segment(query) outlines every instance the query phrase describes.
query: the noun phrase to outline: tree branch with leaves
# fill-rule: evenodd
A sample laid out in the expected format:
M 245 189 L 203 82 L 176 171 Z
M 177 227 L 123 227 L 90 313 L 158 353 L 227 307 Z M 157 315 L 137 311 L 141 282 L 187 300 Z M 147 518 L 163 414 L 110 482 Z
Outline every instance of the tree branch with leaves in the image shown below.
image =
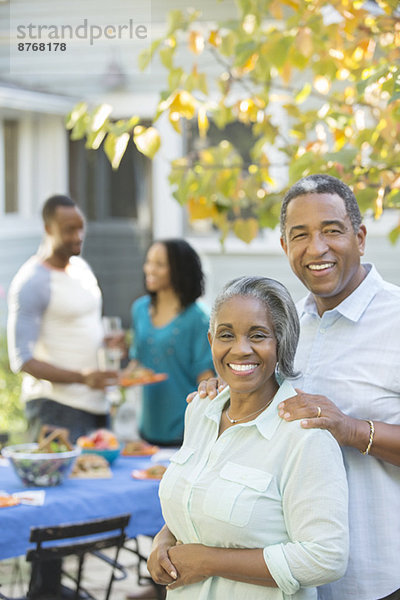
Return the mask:
M 162 142 L 156 120 L 163 114 L 167 115 L 171 127 L 180 134 L 194 129 L 198 142 L 181 157 L 172 161 L 169 179 L 175 197 L 180 204 L 186 205 L 191 219 L 209 219 L 220 230 L 222 239 L 230 232 L 249 243 L 262 227 L 275 227 L 278 223 L 280 202 L 285 189 L 300 177 L 317 172 L 325 172 L 338 177 L 353 188 L 363 213 L 370 210 L 378 219 L 385 207 L 400 208 L 400 14 L 396 0 L 381 0 L 372 2 L 333 0 L 328 4 L 323 0 L 235 0 L 236 15 L 224 22 L 215 23 L 199 20 L 200 12 L 174 10 L 169 13 L 165 35 L 155 41 L 138 57 L 141 68 L 146 69 L 151 61 L 159 60 L 166 72 L 166 89 L 162 91 L 152 125 L 145 127 L 137 116 L 113 123 L 111 108 L 103 105 L 91 111 L 83 102 L 70 113 L 67 123 L 72 139 L 86 138 L 86 147 L 96 149 L 102 144 L 113 167 L 117 169 L 131 135 L 141 152 L 153 159 Z M 240 123 L 246 127 L 249 148 L 246 155 L 224 135 L 229 124 Z M 276 155 L 280 166 L 286 168 L 287 177 L 276 179 Z M 393 243 L 400 235 L 400 223 L 389 235 Z M 211 130 L 216 127 L 220 132 L 218 143 L 212 143 Z

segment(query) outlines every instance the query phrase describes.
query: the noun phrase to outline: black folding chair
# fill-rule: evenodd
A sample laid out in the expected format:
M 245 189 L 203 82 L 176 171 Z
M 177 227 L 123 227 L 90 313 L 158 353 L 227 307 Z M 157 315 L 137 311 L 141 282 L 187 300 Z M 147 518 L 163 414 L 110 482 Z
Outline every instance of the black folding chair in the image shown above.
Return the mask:
M 115 517 L 94 520 L 72 524 L 64 524 L 56 526 L 38 527 L 31 528 L 30 541 L 36 543 L 36 547 L 27 551 L 26 560 L 33 563 L 27 598 L 34 598 L 34 588 L 38 575 L 38 570 L 42 568 L 46 561 L 59 560 L 75 554 L 78 558 L 77 574 L 73 575 L 63 570 L 63 574 L 75 583 L 75 600 L 79 599 L 82 591 L 89 600 L 96 600 L 81 584 L 84 561 L 87 554 L 91 554 L 108 563 L 111 567 L 111 574 L 105 596 L 105 600 L 109 599 L 113 582 L 127 578 L 127 573 L 125 569 L 118 561 L 119 552 L 127 537 L 125 531 L 130 519 L 129 513 Z M 116 548 L 112 558 L 100 551 L 108 548 Z M 59 542 L 53 545 L 49 542 Z
M 165 585 L 158 584 L 151 578 L 149 574 L 143 574 L 144 569 L 146 566 L 148 557 L 141 552 L 139 548 L 139 542 L 137 538 L 130 538 L 124 546 L 124 550 L 128 551 L 132 553 L 136 556 L 138 560 L 137 569 L 136 576 L 137 574 L 137 583 L 139 586 L 143 586 L 151 584 L 154 588 L 157 600 L 164 600 L 166 596 L 166 589 Z

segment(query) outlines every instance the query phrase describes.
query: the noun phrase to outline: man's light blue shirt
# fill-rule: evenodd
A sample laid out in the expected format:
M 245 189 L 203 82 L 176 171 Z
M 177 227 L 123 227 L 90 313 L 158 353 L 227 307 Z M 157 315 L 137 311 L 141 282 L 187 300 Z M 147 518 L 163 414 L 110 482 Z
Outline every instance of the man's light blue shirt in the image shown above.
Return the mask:
M 301 332 L 295 367 L 303 374 L 291 383 L 307 393 L 323 394 L 333 401 L 345 414 L 358 418 L 400 425 L 400 288 L 384 281 L 372 265 L 364 265 L 369 273 L 355 291 L 333 310 L 327 311 L 320 318 L 312 294 L 298 304 L 301 323 Z M 400 588 L 399 562 L 400 552 L 400 468 L 368 455 L 364 456 L 356 448 L 342 448 L 349 486 L 350 558 L 346 574 L 341 580 L 320 588 L 319 597 L 323 600 L 377 600 Z

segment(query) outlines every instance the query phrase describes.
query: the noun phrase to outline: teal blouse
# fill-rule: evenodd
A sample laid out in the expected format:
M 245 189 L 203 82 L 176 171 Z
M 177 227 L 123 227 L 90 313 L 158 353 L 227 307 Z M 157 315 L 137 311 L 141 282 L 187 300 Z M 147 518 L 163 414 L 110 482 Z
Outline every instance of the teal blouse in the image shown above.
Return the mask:
M 208 316 L 198 302 L 193 303 L 164 327 L 153 327 L 150 315 L 150 296 L 143 296 L 132 304 L 133 341 L 130 351 L 130 358 L 138 360 L 141 364 L 158 372 L 168 373 L 168 380 L 143 387 L 142 407 L 139 417 L 139 431 L 143 439 L 153 443 L 164 444 L 180 444 L 183 438 L 184 416 L 186 405 L 186 396 L 197 388 L 197 378 L 202 372 L 213 368 L 211 353 L 207 336 L 209 320 Z

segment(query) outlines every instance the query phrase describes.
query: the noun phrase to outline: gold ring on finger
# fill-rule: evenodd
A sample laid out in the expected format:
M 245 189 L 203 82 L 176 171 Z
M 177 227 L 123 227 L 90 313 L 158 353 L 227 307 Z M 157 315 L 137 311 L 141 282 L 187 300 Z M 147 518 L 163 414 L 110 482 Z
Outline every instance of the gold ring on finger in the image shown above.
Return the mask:
M 322 414 L 321 408 L 322 407 L 318 406 L 316 407 L 318 412 L 317 413 L 317 418 L 321 417 L 321 412 Z

